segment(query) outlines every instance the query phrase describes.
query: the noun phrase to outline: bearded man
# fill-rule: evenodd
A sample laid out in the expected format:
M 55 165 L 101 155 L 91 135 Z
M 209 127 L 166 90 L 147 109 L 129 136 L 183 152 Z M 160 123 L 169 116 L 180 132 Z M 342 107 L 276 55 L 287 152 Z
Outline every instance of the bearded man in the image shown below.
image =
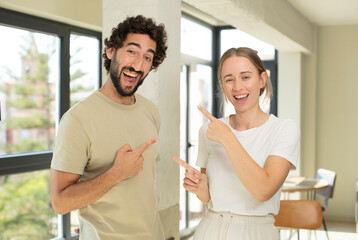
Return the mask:
M 156 163 L 159 159 L 158 140 L 160 124 L 160 118 L 158 109 L 151 101 L 135 93 L 151 70 L 156 69 L 163 61 L 166 56 L 167 44 L 167 36 L 163 24 L 157 25 L 154 20 L 140 15 L 135 17 L 130 17 L 113 28 L 111 36 L 105 40 L 105 47 L 103 55 L 105 67 L 107 71 L 107 80 L 103 86 L 84 100 L 67 111 L 61 119 L 56 139 L 50 173 L 50 185 L 52 205 L 55 211 L 61 215 L 79 209 L 80 239 L 93 240 L 101 239 L 106 240 L 163 240 L 164 236 L 159 216 L 154 186 L 154 171 Z

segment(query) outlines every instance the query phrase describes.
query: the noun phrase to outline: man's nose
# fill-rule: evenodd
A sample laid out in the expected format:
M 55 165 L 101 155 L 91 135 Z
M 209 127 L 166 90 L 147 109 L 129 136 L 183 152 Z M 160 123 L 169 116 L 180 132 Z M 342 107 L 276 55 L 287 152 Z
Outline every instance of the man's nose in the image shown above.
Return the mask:
M 142 57 L 141 56 L 137 56 L 134 60 L 133 58 L 132 65 L 131 63 L 132 67 L 136 70 L 134 71 L 143 71 L 143 64 L 144 62 Z

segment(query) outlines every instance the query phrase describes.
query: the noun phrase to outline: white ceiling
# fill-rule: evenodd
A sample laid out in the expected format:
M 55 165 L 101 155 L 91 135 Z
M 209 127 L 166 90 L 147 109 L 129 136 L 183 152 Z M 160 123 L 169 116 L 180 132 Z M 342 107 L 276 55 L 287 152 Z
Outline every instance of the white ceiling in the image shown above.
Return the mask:
M 358 25 L 358 0 L 285 0 L 289 3 L 299 12 L 304 16 L 311 22 L 321 26 L 344 25 Z M 213 25 L 226 25 L 227 23 L 223 22 L 208 14 L 201 11 L 190 6 L 190 2 L 194 2 L 198 3 L 205 2 L 205 0 L 182 0 L 182 10 L 203 20 Z
M 343 25 L 358 25 L 358 0 L 286 0 L 295 8 L 310 21 L 320 26 Z

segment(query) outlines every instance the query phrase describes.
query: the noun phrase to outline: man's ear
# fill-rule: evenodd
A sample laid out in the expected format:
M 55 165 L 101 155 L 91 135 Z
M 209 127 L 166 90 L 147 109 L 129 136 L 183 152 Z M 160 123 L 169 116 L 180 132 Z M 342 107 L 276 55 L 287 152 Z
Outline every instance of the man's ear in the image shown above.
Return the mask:
M 114 54 L 115 54 L 115 49 L 112 47 L 108 48 L 107 46 L 106 50 L 106 54 L 108 59 L 112 59 Z

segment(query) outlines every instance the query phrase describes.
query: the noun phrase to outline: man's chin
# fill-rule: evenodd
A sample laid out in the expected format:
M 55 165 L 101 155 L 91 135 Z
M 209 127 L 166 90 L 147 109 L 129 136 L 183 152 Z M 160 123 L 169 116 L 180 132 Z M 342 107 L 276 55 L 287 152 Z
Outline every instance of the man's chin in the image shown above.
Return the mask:
M 129 97 L 133 96 L 136 91 L 136 89 L 135 89 L 131 88 L 133 89 L 128 89 L 124 90 L 124 89 L 119 90 L 117 89 L 118 94 L 122 96 L 123 97 Z

